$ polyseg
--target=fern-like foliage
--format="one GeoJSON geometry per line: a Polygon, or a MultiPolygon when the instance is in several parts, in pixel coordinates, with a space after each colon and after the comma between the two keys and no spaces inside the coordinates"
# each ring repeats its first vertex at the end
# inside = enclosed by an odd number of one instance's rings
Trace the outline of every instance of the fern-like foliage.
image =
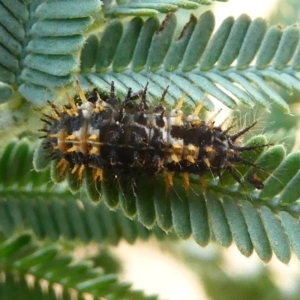
{"type": "Polygon", "coordinates": [[[139,1],[125,0],[117,1],[116,5],[111,5],[112,1],[108,0],[109,1],[104,1],[104,10],[106,15],[111,16],[136,16],[134,15],[141,16],[156,16],[158,12],[163,13],[176,12],[178,8],[191,9],[195,9],[201,4],[211,4],[213,1],[201,0],[171,0],[165,1],[161,0],[145,1],[139,1]]]}
{"type": "MultiPolygon", "coordinates": [[[[102,200],[110,208],[115,210],[119,205],[123,211],[110,212],[102,205],[95,205],[87,200],[83,189],[77,192],[82,186],[69,177],[67,183],[75,195],[70,194],[63,185],[53,186],[48,171],[43,172],[40,177],[31,167],[32,149],[26,141],[8,143],[1,159],[0,166],[2,171],[1,182],[0,224],[5,233],[10,234],[17,228],[31,228],[38,237],[56,240],[61,236],[70,239],[78,238],[86,243],[92,240],[116,244],[122,237],[132,244],[137,237],[147,239],[151,232],[135,221],[128,220],[123,214],[131,218],[137,217],[138,221],[151,228],[158,238],[164,238],[163,231],[170,232],[174,231],[178,237],[185,239],[192,236],[199,245],[204,246],[214,239],[226,248],[234,241],[241,252],[248,257],[255,250],[263,261],[269,261],[273,252],[283,262],[288,263],[292,249],[300,257],[298,238],[300,230],[298,206],[295,202],[299,197],[299,191],[293,182],[297,182],[299,163],[299,153],[294,153],[285,157],[284,147],[277,145],[272,147],[263,153],[250,153],[252,159],[257,158],[257,163],[268,166],[268,172],[261,171],[260,177],[265,180],[266,187],[259,193],[249,186],[245,189],[236,185],[229,176],[223,176],[222,186],[213,178],[205,191],[196,179],[191,178],[191,188],[188,193],[182,185],[182,179],[176,178],[170,193],[166,194],[163,177],[152,182],[142,176],[137,183],[137,192],[133,195],[130,188],[116,186],[110,181],[103,181],[92,194],[86,184],[87,195],[93,200],[102,200]],[[162,229],[152,228],[155,224],[162,229]],[[286,184],[292,177],[291,184],[286,184]],[[14,163],[19,168],[14,168],[14,163]]],[[[263,142],[264,138],[259,136],[249,141],[249,145],[263,142]]],[[[249,168],[240,168],[239,172],[247,176],[249,168]]],[[[35,160],[36,169],[41,165],[37,153],[35,160]]]]}
{"type": "Polygon", "coordinates": [[[83,45],[85,40],[85,36],[95,21],[95,13],[99,12],[101,7],[101,2],[97,0],[92,0],[85,3],[81,1],[42,1],[34,0],[32,1],[15,1],[13,4],[9,1],[1,1],[0,6],[0,20],[1,25],[0,34],[0,79],[3,83],[1,85],[1,101],[9,100],[13,95],[13,91],[10,85],[17,84],[19,93],[24,97],[34,103],[40,105],[47,100],[53,100],[57,97],[56,93],[56,89],[65,85],[72,81],[72,75],[79,67],[79,52],[83,45]]]}
{"type": "Polygon", "coordinates": [[[38,300],[47,299],[51,300],[62,299],[66,300],[74,298],[75,292],[77,295],[77,299],[84,299],[84,296],[91,295],[93,300],[102,297],[106,298],[109,294],[110,299],[157,299],[156,296],[146,296],[141,292],[131,290],[129,284],[119,282],[117,274],[106,274],[98,267],[94,267],[90,261],[86,261],[74,262],[71,253],[61,253],[63,249],[51,245],[44,244],[44,247],[39,247],[42,245],[32,240],[30,234],[22,234],[6,239],[1,236],[0,245],[0,266],[2,274],[2,280],[0,283],[0,295],[1,299],[29,299],[38,300]],[[47,289],[45,289],[45,283],[47,283],[47,289]],[[28,278],[30,276],[31,284],[28,278]]]}
{"type": "MultiPolygon", "coordinates": [[[[299,30],[298,26],[291,26],[284,29],[279,26],[274,26],[267,28],[266,22],[259,18],[252,21],[247,15],[242,15],[236,20],[230,17],[225,20],[213,35],[215,19],[212,13],[208,11],[201,16],[198,21],[193,15],[176,40],[173,36],[176,28],[176,17],[169,14],[160,26],[157,18],[150,18],[145,22],[140,18],[134,18],[125,26],[118,20],[112,20],[105,29],[101,37],[91,35],[82,53],[82,70],[80,78],[85,85],[95,85],[106,90],[113,79],[119,89],[125,91],[125,87],[130,86],[135,89],[140,89],[151,77],[151,91],[155,97],[159,97],[166,85],[170,85],[170,96],[175,100],[186,91],[190,101],[198,101],[205,98],[205,93],[214,97],[230,108],[236,108],[237,99],[252,108],[256,102],[268,109],[272,102],[285,112],[289,112],[288,105],[268,82],[273,83],[291,92],[300,90],[299,72],[298,71],[300,63],[299,30]]],[[[212,108],[211,102],[207,100],[206,105],[208,109],[212,108]]]]}
{"type": "MultiPolygon", "coordinates": [[[[295,25],[285,28],[278,26],[269,27],[263,19],[252,20],[245,14],[235,20],[229,16],[216,31],[213,13],[207,10],[198,20],[193,14],[179,36],[174,37],[177,26],[177,18],[169,13],[161,24],[155,15],[159,12],[172,12],[182,7],[191,9],[207,1],[178,0],[158,1],[104,1],[92,0],[83,2],[78,0],[60,1],[16,1],[13,6],[6,0],[1,0],[0,7],[0,102],[24,98],[26,101],[1,106],[1,112],[8,108],[22,112],[25,105],[45,106],[47,100],[56,100],[65,89],[72,88],[74,76],[78,77],[85,90],[95,86],[103,90],[108,90],[111,80],[115,82],[116,89],[125,94],[129,86],[137,91],[149,81],[150,100],[159,98],[167,85],[171,85],[166,99],[173,104],[186,91],[188,102],[197,103],[205,98],[205,107],[211,111],[214,106],[210,98],[214,97],[229,108],[236,108],[239,101],[251,108],[257,103],[267,110],[274,104],[287,114],[291,110],[276,88],[281,87],[289,92],[300,91],[300,58],[299,27],[295,25]],[[114,16],[136,15],[124,24],[114,16]],[[146,19],[140,16],[152,16],[146,19]]],[[[249,152],[245,157],[263,167],[267,171],[256,171],[266,186],[261,192],[254,190],[252,186],[239,187],[229,174],[224,174],[221,182],[206,175],[207,188],[200,185],[198,177],[191,176],[191,187],[189,191],[184,190],[181,177],[174,178],[173,187],[166,193],[163,176],[151,181],[142,176],[138,179],[135,194],[131,188],[106,179],[95,187],[89,174],[80,182],[69,172],[66,181],[61,182],[54,165],[47,169],[49,163],[41,150],[35,152],[34,166],[41,174],[32,169],[32,147],[25,141],[14,141],[4,146],[0,159],[0,225],[5,235],[12,235],[16,229],[31,229],[37,237],[57,241],[61,237],[68,239],[78,239],[86,243],[93,240],[98,242],[116,244],[122,237],[132,243],[138,238],[147,239],[153,232],[157,238],[166,238],[166,233],[173,232],[182,239],[192,236],[199,245],[204,246],[213,240],[227,247],[234,241],[241,252],[248,257],[255,250],[263,261],[268,262],[274,253],[284,264],[289,261],[292,249],[300,259],[299,190],[297,186],[299,181],[300,153],[296,152],[287,155],[283,146],[275,145],[264,151],[249,152]],[[104,202],[100,204],[93,204],[90,200],[104,202]]],[[[255,136],[247,145],[263,144],[267,142],[264,136],[255,136]]],[[[252,170],[248,166],[236,169],[245,179],[252,170]]],[[[16,282],[7,271],[7,281],[13,286],[16,282]]],[[[32,106],[24,119],[32,120],[32,106]]],[[[25,281],[22,277],[20,283],[25,288],[25,281]]],[[[38,284],[35,291],[41,292],[38,284]]],[[[72,286],[76,290],[83,292],[76,286],[72,286]]]]}
{"type": "MultiPolygon", "coordinates": [[[[106,90],[113,79],[116,83],[117,88],[125,93],[126,87],[130,86],[134,89],[140,89],[151,77],[151,91],[153,96],[159,97],[166,86],[171,84],[170,97],[174,100],[188,90],[188,100],[198,101],[204,98],[206,94],[216,98],[230,108],[236,108],[237,99],[250,107],[257,103],[268,109],[273,102],[285,112],[289,112],[289,106],[267,81],[274,83],[290,92],[300,90],[299,74],[298,70],[300,65],[299,28],[295,25],[284,29],[279,26],[268,27],[264,20],[258,19],[251,21],[247,15],[243,15],[236,20],[230,17],[225,20],[213,35],[215,19],[211,12],[204,13],[198,21],[193,15],[178,38],[174,38],[176,19],[175,15],[169,14],[161,25],[155,16],[144,21],[139,17],[134,18],[124,26],[119,19],[112,19],[104,28],[101,24],[101,16],[111,10],[121,10],[125,7],[154,6],[153,2],[120,1],[117,5],[111,6],[107,0],[101,10],[100,1],[94,0],[84,4],[79,1],[56,2],[58,1],[42,2],[36,0],[28,4],[19,3],[14,8],[1,2],[1,13],[0,64],[1,96],[2,102],[14,96],[13,84],[17,83],[19,93],[28,100],[41,106],[48,100],[55,100],[60,91],[73,81],[73,75],[77,74],[81,64],[80,79],[86,88],[92,85],[106,90]],[[98,27],[99,34],[89,36],[90,31],[98,27]],[[87,44],[82,48],[88,35],[87,44]],[[78,59],[81,51],[81,61],[78,59]]],[[[158,1],[156,9],[166,6],[193,8],[192,3],[196,5],[198,1],[172,1],[168,4],[158,1]]],[[[212,110],[213,104],[207,98],[206,107],[212,110]]]]}
{"type": "Polygon", "coordinates": [[[109,210],[103,205],[94,205],[92,202],[88,201],[79,194],[75,196],[63,185],[56,185],[51,181],[49,172],[38,173],[33,170],[32,162],[33,150],[27,140],[20,141],[11,141],[6,147],[1,157],[0,162],[1,175],[0,176],[0,226],[6,235],[10,235],[17,229],[31,229],[38,238],[49,238],[55,241],[62,237],[69,239],[79,239],[86,243],[92,240],[102,243],[107,243],[116,245],[121,239],[125,239],[127,242],[132,243],[138,238],[146,240],[153,234],[159,239],[165,238],[166,234],[159,228],[150,231],[138,222],[128,219],[119,211],[114,212],[109,210]],[[76,200],[80,196],[82,200],[76,200]]]}
{"type": "MultiPolygon", "coordinates": [[[[296,152],[286,156],[284,147],[280,145],[274,145],[264,152],[260,151],[249,153],[244,158],[254,160],[259,165],[266,167],[266,171],[259,171],[259,177],[266,183],[264,188],[260,193],[249,184],[244,187],[237,184],[230,174],[223,174],[221,182],[207,175],[208,186],[205,188],[201,185],[197,176],[191,178],[191,186],[188,191],[184,188],[182,178],[176,178],[171,189],[167,194],[163,176],[151,180],[145,175],[137,179],[135,191],[129,186],[120,186],[117,181],[105,180],[98,184],[96,191],[91,177],[87,176],[83,182],[79,182],[71,173],[66,176],[69,188],[75,192],[82,187],[86,188],[87,196],[93,201],[104,201],[109,208],[116,209],[119,205],[123,210],[124,214],[131,218],[136,216],[141,223],[150,228],[155,225],[167,232],[173,229],[179,237],[185,239],[193,236],[196,242],[202,246],[207,245],[212,238],[227,248],[234,240],[241,253],[247,256],[251,255],[254,249],[262,260],[267,262],[271,259],[273,251],[281,261],[286,263],[290,260],[291,247],[300,258],[298,233],[300,229],[298,209],[300,205],[296,202],[300,197],[300,193],[297,185],[299,181],[300,153],[296,152]]],[[[247,143],[248,146],[261,144],[267,142],[263,136],[256,136],[247,143]]],[[[245,179],[252,170],[245,166],[236,169],[245,179]]],[[[39,160],[45,163],[45,159],[41,160],[38,150],[35,159],[35,165],[39,170],[39,160]]],[[[57,181],[56,168],[54,164],[52,167],[53,179],[57,181]]]]}

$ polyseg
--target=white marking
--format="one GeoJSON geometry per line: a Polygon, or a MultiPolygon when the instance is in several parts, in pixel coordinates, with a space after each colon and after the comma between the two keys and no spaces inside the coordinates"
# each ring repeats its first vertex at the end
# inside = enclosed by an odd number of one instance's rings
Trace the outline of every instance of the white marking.
{"type": "Polygon", "coordinates": [[[186,118],[187,122],[193,123],[191,122],[198,121],[201,119],[199,117],[191,114],[192,115],[188,115],[187,120],[186,118]]]}
{"type": "Polygon", "coordinates": [[[93,112],[94,107],[93,103],[92,103],[88,101],[86,102],[84,102],[78,109],[82,110],[83,117],[87,120],[89,120],[90,119],[93,112]]]}

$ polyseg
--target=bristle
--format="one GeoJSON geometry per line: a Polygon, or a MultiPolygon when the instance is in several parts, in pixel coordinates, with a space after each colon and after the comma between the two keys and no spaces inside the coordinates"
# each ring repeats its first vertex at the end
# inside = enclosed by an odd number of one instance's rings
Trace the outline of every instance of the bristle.
{"type": "MultiPolygon", "coordinates": [[[[67,97],[68,103],[59,109],[54,103],[48,102],[55,113],[44,115],[43,121],[46,125],[39,131],[47,133],[41,137],[44,141],[42,147],[49,153],[48,157],[55,160],[61,176],[65,175],[68,170],[81,181],[88,170],[92,169],[92,177],[94,181],[102,181],[106,174],[110,174],[113,180],[135,181],[138,177],[145,174],[150,177],[154,177],[161,173],[165,173],[166,190],[173,188],[173,177],[179,173],[186,191],[190,188],[190,174],[199,175],[204,181],[204,175],[208,173],[221,179],[221,175],[227,170],[236,181],[243,186],[242,180],[235,169],[239,165],[247,166],[261,170],[265,170],[254,162],[240,157],[242,152],[250,151],[270,146],[270,144],[246,146],[236,140],[256,125],[257,121],[233,135],[228,134],[232,126],[222,131],[222,126],[225,121],[219,126],[215,126],[215,120],[221,109],[207,120],[200,120],[198,116],[203,106],[203,101],[196,106],[191,114],[186,116],[183,109],[186,92],[182,96],[173,109],[169,110],[163,106],[168,87],[164,91],[157,106],[153,106],[147,100],[149,81],[143,89],[134,93],[130,87],[122,102],[116,96],[114,82],[111,82],[109,94],[104,94],[95,89],[85,94],[81,88],[77,80],[76,87],[78,95],[73,98],[67,97]]],[[[264,185],[255,173],[248,178],[248,182],[254,187],[259,189],[264,185]]]]}
{"type": "Polygon", "coordinates": [[[247,132],[257,124],[257,121],[254,122],[250,125],[241,130],[235,134],[230,136],[229,136],[231,140],[231,141],[235,142],[238,138],[247,132]]]}
{"type": "Polygon", "coordinates": [[[41,122],[42,121],[49,125],[53,125],[51,124],[53,123],[45,119],[41,118],[41,122]]]}

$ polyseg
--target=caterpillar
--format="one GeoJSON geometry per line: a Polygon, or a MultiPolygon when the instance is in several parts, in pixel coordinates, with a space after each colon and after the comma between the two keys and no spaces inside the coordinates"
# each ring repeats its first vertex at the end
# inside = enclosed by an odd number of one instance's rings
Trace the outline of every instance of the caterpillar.
{"type": "MultiPolygon", "coordinates": [[[[74,98],[68,97],[68,103],[61,108],[54,104],[49,102],[52,109],[51,114],[45,114],[42,120],[46,125],[40,130],[46,133],[43,138],[43,146],[47,151],[51,159],[56,161],[56,166],[62,176],[68,168],[81,181],[86,170],[91,168],[93,181],[102,181],[106,174],[112,174],[113,178],[124,179],[134,179],[143,174],[153,177],[161,173],[166,174],[166,184],[168,188],[172,187],[174,174],[181,174],[186,189],[190,188],[189,175],[194,174],[202,176],[209,172],[221,178],[224,171],[228,171],[239,184],[243,185],[242,179],[235,170],[236,165],[240,164],[262,169],[253,162],[242,158],[241,154],[246,151],[254,150],[268,145],[245,146],[238,142],[239,138],[255,126],[256,122],[230,135],[231,126],[225,129],[214,124],[216,115],[207,120],[200,120],[199,115],[203,102],[196,106],[191,114],[185,115],[182,110],[184,96],[180,99],[175,107],[169,111],[164,105],[164,101],[168,88],[164,91],[158,105],[150,105],[147,100],[148,82],[144,89],[135,93],[129,88],[127,94],[122,102],[117,98],[114,83],[112,81],[109,93],[105,94],[99,92],[96,88],[85,94],[77,81],[77,94],[74,98]]],[[[246,180],[256,189],[262,189],[264,185],[255,172],[251,172],[246,180]]]]}

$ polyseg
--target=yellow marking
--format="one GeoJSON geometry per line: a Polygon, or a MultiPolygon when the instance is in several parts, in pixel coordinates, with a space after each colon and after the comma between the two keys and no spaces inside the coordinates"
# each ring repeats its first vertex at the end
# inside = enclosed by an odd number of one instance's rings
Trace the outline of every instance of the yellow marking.
{"type": "Polygon", "coordinates": [[[194,116],[198,116],[200,112],[204,105],[204,101],[201,102],[196,106],[194,111],[192,115],[194,116]]]}
{"type": "Polygon", "coordinates": [[[177,106],[175,108],[176,110],[180,110],[181,109],[184,102],[185,96],[186,98],[186,93],[184,93],[181,97],[177,104],[177,106]]]}
{"type": "Polygon", "coordinates": [[[99,147],[95,146],[93,146],[89,152],[91,155],[97,154],[101,153],[99,151],[99,147]]]}
{"type": "Polygon", "coordinates": [[[94,141],[98,140],[98,136],[96,135],[92,135],[88,137],[88,140],[94,141]]]}
{"type": "Polygon", "coordinates": [[[74,165],[73,170],[72,168],[71,174],[75,174],[77,172],[78,174],[77,175],[79,180],[81,180],[83,176],[83,172],[84,172],[85,167],[82,163],[82,165],[74,165]]]}
{"type": "Polygon", "coordinates": [[[179,160],[177,155],[176,154],[172,154],[171,157],[171,158],[175,163],[179,163],[179,160]]]}
{"type": "Polygon", "coordinates": [[[99,137],[96,135],[92,135],[88,137],[88,145],[89,143],[92,147],[89,151],[90,154],[100,154],[100,149],[99,145],[93,145],[93,143],[94,141],[99,142],[99,137]]]}
{"type": "Polygon", "coordinates": [[[166,192],[168,193],[170,189],[173,185],[173,177],[174,173],[170,172],[167,172],[166,175],[165,179],[166,187],[166,192]]]}
{"type": "Polygon", "coordinates": [[[76,136],[72,134],[72,135],[67,136],[66,139],[67,140],[75,140],[78,138],[76,136]]]}
{"type": "Polygon", "coordinates": [[[202,123],[202,121],[200,120],[194,120],[196,121],[192,121],[191,125],[192,123],[192,126],[197,126],[197,127],[201,125],[202,123]]]}
{"type": "Polygon", "coordinates": [[[85,167],[83,164],[81,165],[80,166],[78,172],[78,176],[79,180],[82,180],[83,174],[85,167]]]}
{"type": "Polygon", "coordinates": [[[205,158],[204,157],[204,162],[209,169],[211,166],[209,159],[205,158]]]}
{"type": "Polygon", "coordinates": [[[58,137],[58,134],[48,134],[49,139],[50,138],[54,138],[58,137]]]}
{"type": "MultiPolygon", "coordinates": [[[[100,112],[104,111],[105,108],[104,105],[103,106],[101,102],[97,107],[94,108],[94,110],[96,113],[100,113],[100,112]]],[[[101,101],[102,103],[102,100],[101,101]]]]}
{"type": "Polygon", "coordinates": [[[183,149],[182,145],[178,143],[174,143],[172,146],[172,150],[174,151],[171,151],[172,155],[171,153],[171,158],[175,163],[179,163],[180,159],[179,155],[180,157],[182,154],[183,149]]]}
{"type": "Polygon", "coordinates": [[[76,116],[78,116],[77,107],[75,102],[73,98],[67,93],[67,96],[69,104],[71,105],[72,111],[76,116]]]}
{"type": "Polygon", "coordinates": [[[53,146],[54,151],[55,150],[58,150],[59,148],[59,146],[57,145],[55,146],[53,146]]]}
{"type": "Polygon", "coordinates": [[[189,161],[189,162],[194,164],[195,162],[195,160],[193,156],[189,155],[185,158],[189,161]]]}
{"type": "Polygon", "coordinates": [[[83,102],[87,102],[87,99],[81,87],[78,79],[76,79],[76,88],[79,96],[82,101],[83,102]]]}
{"type": "Polygon", "coordinates": [[[62,177],[64,174],[68,165],[68,161],[63,158],[61,159],[59,159],[61,160],[57,163],[56,168],[59,169],[59,175],[62,177]]]}
{"type": "Polygon", "coordinates": [[[49,103],[50,105],[55,112],[58,117],[60,117],[61,113],[57,106],[54,104],[50,102],[49,103]]]}
{"type": "Polygon", "coordinates": [[[93,171],[93,180],[95,181],[99,180],[102,181],[103,179],[103,170],[99,168],[95,169],[93,171]]]}
{"type": "Polygon", "coordinates": [[[215,151],[215,149],[211,146],[206,147],[205,149],[207,153],[214,153],[215,151]]]}
{"type": "Polygon", "coordinates": [[[77,170],[79,166],[80,165],[74,165],[73,170],[72,168],[71,174],[74,174],[77,170]]]}
{"type": "Polygon", "coordinates": [[[52,117],[50,118],[53,118],[59,121],[60,119],[60,117],[53,113],[52,112],[50,116],[52,117]]]}
{"type": "Polygon", "coordinates": [[[58,133],[58,137],[57,139],[58,145],[58,149],[62,152],[64,153],[65,152],[67,147],[65,139],[67,135],[65,131],[64,130],[60,130],[58,133]]]}
{"type": "Polygon", "coordinates": [[[183,184],[186,190],[189,190],[190,186],[189,175],[189,173],[185,172],[182,174],[183,178],[183,184]]]}
{"type": "Polygon", "coordinates": [[[72,146],[71,148],[67,149],[67,152],[74,152],[78,151],[78,146],[74,146],[76,145],[72,146]]]}
{"type": "Polygon", "coordinates": [[[256,180],[262,180],[257,176],[258,175],[254,173],[253,175],[253,179],[256,180]]]}
{"type": "Polygon", "coordinates": [[[65,159],[61,158],[63,159],[60,159],[60,160],[57,164],[56,168],[60,168],[63,164],[68,163],[65,159]]]}
{"type": "Polygon", "coordinates": [[[182,145],[178,143],[174,143],[172,146],[172,147],[174,151],[174,153],[179,154],[181,154],[182,150],[182,145]]]}
{"type": "Polygon", "coordinates": [[[181,114],[177,116],[175,121],[175,125],[177,126],[181,125],[182,115],[181,114]]]}
{"type": "Polygon", "coordinates": [[[68,109],[65,107],[63,107],[63,112],[67,113],[69,116],[72,116],[72,112],[68,109]]]}
{"type": "Polygon", "coordinates": [[[196,152],[197,148],[197,147],[191,144],[189,144],[188,147],[189,152],[192,154],[196,152]]]}

